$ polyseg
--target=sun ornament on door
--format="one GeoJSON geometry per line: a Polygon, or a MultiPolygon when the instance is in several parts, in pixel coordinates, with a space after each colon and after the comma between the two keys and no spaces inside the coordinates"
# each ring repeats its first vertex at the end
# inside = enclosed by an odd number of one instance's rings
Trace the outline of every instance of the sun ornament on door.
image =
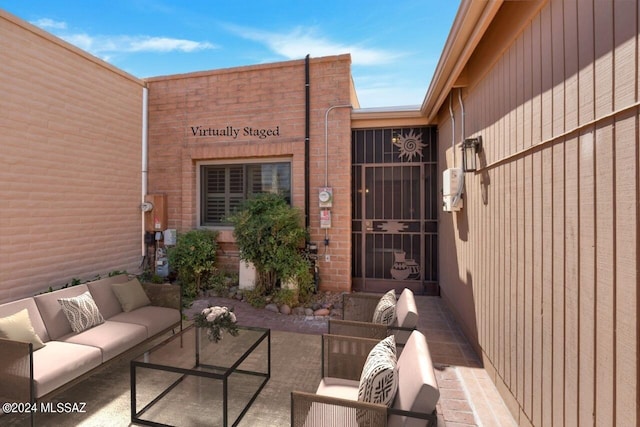
{"type": "Polygon", "coordinates": [[[418,155],[421,159],[423,157],[422,150],[426,145],[422,141],[422,133],[415,134],[413,128],[409,133],[405,135],[404,133],[393,139],[392,141],[395,146],[399,148],[400,152],[399,157],[401,160],[404,156],[408,160],[412,160],[414,156],[418,155]]]}

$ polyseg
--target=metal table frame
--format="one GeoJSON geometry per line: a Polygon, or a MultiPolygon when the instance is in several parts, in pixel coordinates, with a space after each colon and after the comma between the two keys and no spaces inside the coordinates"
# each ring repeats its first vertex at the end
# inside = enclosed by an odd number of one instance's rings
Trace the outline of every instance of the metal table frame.
{"type": "Polygon", "coordinates": [[[249,330],[263,332],[250,347],[235,362],[231,367],[224,367],[200,363],[200,334],[194,324],[179,333],[172,336],[166,340],[150,349],[145,355],[158,351],[169,343],[177,339],[181,340],[180,347],[183,347],[182,341],[185,334],[194,332],[195,336],[195,359],[194,367],[190,369],[162,364],[151,363],[147,361],[142,361],[134,359],[130,363],[131,409],[131,422],[143,425],[173,427],[169,425],[140,418],[143,414],[168,394],[188,376],[195,376],[215,379],[223,381],[223,426],[227,427],[229,422],[228,417],[228,377],[234,373],[239,373],[263,377],[262,381],[255,392],[237,418],[233,422],[232,426],[237,426],[270,378],[271,372],[271,338],[270,329],[254,327],[239,326],[239,330],[249,330]],[[150,369],[183,374],[179,378],[141,409],[137,412],[136,389],[136,372],[138,368],[150,369]],[[266,339],[267,341],[267,373],[237,369],[241,363],[266,339]],[[223,371],[222,374],[200,369],[202,368],[223,371]]]}

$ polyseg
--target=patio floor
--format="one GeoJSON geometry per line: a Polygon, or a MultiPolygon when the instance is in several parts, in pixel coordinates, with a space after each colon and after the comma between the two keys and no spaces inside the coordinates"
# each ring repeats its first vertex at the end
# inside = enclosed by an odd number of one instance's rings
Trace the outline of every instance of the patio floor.
{"type": "MultiPolygon", "coordinates": [[[[436,375],[441,395],[438,407],[438,425],[450,427],[475,426],[517,426],[479,359],[472,349],[449,311],[439,297],[415,296],[420,315],[418,328],[426,335],[436,370],[436,375]]],[[[315,337],[327,331],[327,319],[313,316],[286,316],[263,309],[252,308],[249,304],[223,298],[212,298],[205,300],[197,301],[189,312],[193,313],[210,304],[233,306],[240,324],[271,328],[274,341],[272,348],[272,377],[239,426],[272,426],[277,427],[289,425],[289,394],[294,384],[301,385],[310,392],[319,379],[319,340],[315,337]],[[305,363],[299,363],[302,357],[305,363]],[[292,357],[291,362],[284,362],[292,357]],[[301,372],[296,373],[297,366],[301,372]]],[[[90,409],[86,414],[58,414],[36,417],[36,426],[130,426],[129,418],[129,369],[127,363],[122,363],[98,373],[55,398],[59,401],[85,401],[90,409]]],[[[0,424],[13,427],[28,425],[28,417],[0,416],[0,424]]],[[[185,422],[184,414],[198,413],[198,408],[194,406],[177,415],[176,425],[199,425],[185,422]]]]}

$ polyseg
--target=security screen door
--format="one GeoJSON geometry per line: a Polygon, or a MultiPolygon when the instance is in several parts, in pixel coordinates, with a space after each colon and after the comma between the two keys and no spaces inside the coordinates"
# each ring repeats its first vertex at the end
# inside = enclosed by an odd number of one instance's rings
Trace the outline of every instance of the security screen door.
{"type": "Polygon", "coordinates": [[[435,153],[435,130],[431,128],[353,130],[353,175],[352,272],[354,288],[362,291],[381,292],[394,288],[399,292],[407,286],[418,294],[437,294],[437,212],[438,201],[435,175],[437,168],[435,153]]]}

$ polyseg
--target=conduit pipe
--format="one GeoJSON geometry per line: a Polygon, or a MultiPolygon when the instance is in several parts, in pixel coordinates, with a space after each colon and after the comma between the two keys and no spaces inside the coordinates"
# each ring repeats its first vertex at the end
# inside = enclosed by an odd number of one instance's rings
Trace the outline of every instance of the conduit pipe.
{"type": "MultiPolygon", "coordinates": [[[[460,87],[458,90],[458,97],[461,110],[461,141],[465,142],[464,141],[465,137],[465,114],[464,105],[461,92],[463,91],[460,87]]],[[[464,182],[465,174],[463,170],[458,181],[458,188],[455,196],[452,201],[452,205],[455,206],[457,205],[459,200],[461,200],[463,192],[464,186],[464,182]]],[[[462,165],[462,169],[464,169],[464,165],[462,165]]],[[[455,147],[454,152],[455,154],[455,147]]]]}
{"type": "MultiPolygon", "coordinates": [[[[344,104],[342,105],[337,105],[329,107],[326,111],[325,116],[325,173],[324,186],[327,187],[328,185],[328,118],[329,114],[333,109],[342,108],[352,108],[352,104],[344,104]]],[[[325,251],[329,241],[328,238],[328,229],[325,229],[325,251]]]]}
{"type": "Polygon", "coordinates": [[[456,162],[455,141],[455,116],[452,107],[452,92],[450,92],[449,97],[449,109],[452,126],[452,144],[453,164],[453,168],[457,167],[456,166],[456,162]]]}
{"type": "MultiPolygon", "coordinates": [[[[141,171],[141,204],[145,202],[145,198],[148,188],[148,88],[143,86],[142,99],[142,136],[141,171]]],[[[144,258],[146,255],[146,250],[144,238],[145,234],[145,213],[141,210],[141,253],[144,258]]]]}

